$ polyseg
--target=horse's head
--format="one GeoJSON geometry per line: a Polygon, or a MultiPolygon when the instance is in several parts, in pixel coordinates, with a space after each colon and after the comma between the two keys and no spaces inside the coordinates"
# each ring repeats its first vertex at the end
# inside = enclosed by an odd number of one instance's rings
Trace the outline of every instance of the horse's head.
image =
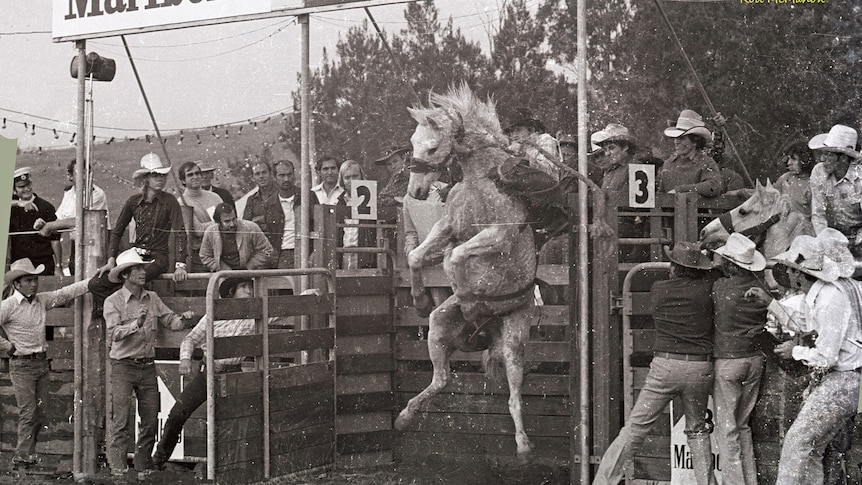
{"type": "Polygon", "coordinates": [[[456,132],[463,127],[459,122],[442,108],[408,108],[409,114],[417,121],[417,126],[411,137],[414,163],[421,165],[426,173],[438,172],[448,163],[456,138],[456,132]]]}
{"type": "Polygon", "coordinates": [[[731,232],[738,232],[753,238],[759,233],[765,232],[772,225],[776,223],[789,212],[790,206],[786,197],[782,197],[780,192],[768,180],[765,186],[758,182],[754,193],[747,200],[737,207],[715,219],[705,226],[701,232],[699,239],[702,246],[715,245],[725,243],[731,232]]]}

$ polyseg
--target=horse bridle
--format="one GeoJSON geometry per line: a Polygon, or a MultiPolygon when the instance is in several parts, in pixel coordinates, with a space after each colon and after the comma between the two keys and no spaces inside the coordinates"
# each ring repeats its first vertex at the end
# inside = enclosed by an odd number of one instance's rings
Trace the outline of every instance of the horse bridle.
{"type": "MultiPolygon", "coordinates": [[[[764,233],[772,226],[781,220],[781,214],[774,214],[763,222],[742,231],[739,233],[751,239],[752,239],[764,233]]],[[[734,231],[731,212],[726,212],[719,216],[718,219],[724,229],[729,233],[733,233],[734,231]]]]}

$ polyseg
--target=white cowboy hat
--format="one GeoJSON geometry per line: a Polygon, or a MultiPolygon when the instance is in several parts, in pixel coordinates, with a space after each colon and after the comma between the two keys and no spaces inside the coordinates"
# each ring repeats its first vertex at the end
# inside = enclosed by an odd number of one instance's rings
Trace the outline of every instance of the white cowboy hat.
{"type": "Polygon", "coordinates": [[[152,258],[147,260],[143,259],[142,254],[146,254],[146,251],[138,248],[133,247],[119,254],[116,259],[116,266],[110,270],[108,277],[109,281],[116,283],[121,283],[120,273],[131,266],[141,265],[145,265],[153,262],[152,258]]]}
{"type": "Polygon", "coordinates": [[[32,261],[28,258],[24,258],[15,261],[10,265],[10,269],[4,274],[4,284],[8,286],[9,285],[19,278],[26,275],[35,275],[43,273],[45,269],[45,265],[41,264],[34,268],[32,261]]]}
{"type": "Polygon", "coordinates": [[[676,264],[690,268],[705,270],[713,269],[714,265],[706,253],[706,250],[701,250],[696,243],[682,241],[675,244],[671,250],[669,246],[665,245],[664,250],[669,259],[676,264]]]}
{"type": "Polygon", "coordinates": [[[616,141],[622,141],[633,147],[637,147],[637,140],[632,136],[627,128],[620,124],[612,123],[607,125],[604,129],[594,133],[591,136],[591,143],[596,145],[616,141]]]}
{"type": "Polygon", "coordinates": [[[170,166],[164,164],[164,163],[157,154],[151,152],[143,156],[140,163],[142,168],[135,171],[133,175],[134,179],[147,175],[151,173],[166,174],[172,170],[170,166]]]}
{"type": "Polygon", "coordinates": [[[668,137],[675,138],[685,135],[694,135],[703,137],[707,141],[712,140],[712,133],[706,127],[701,115],[692,110],[683,110],[679,116],[675,126],[668,127],[664,131],[664,135],[668,137]]]}
{"type": "Polygon", "coordinates": [[[840,278],[846,278],[853,275],[855,268],[852,255],[847,247],[847,238],[840,232],[831,228],[826,228],[817,237],[805,235],[796,236],[789,249],[773,258],[777,262],[805,273],[827,282],[833,282],[840,278]]]}
{"type": "Polygon", "coordinates": [[[194,162],[202,172],[216,171],[217,167],[214,163],[208,161],[198,160],[194,162]]]}
{"type": "Polygon", "coordinates": [[[809,148],[815,150],[821,150],[846,154],[852,157],[858,158],[861,156],[859,152],[855,151],[858,136],[856,130],[847,126],[838,124],[833,126],[828,133],[815,135],[808,143],[809,148]]]}
{"type": "Polygon", "coordinates": [[[740,267],[753,272],[762,271],[766,266],[766,260],[762,253],[756,250],[756,245],[750,239],[739,233],[732,233],[728,238],[726,244],[714,250],[714,253],[730,261],[740,267]]]}

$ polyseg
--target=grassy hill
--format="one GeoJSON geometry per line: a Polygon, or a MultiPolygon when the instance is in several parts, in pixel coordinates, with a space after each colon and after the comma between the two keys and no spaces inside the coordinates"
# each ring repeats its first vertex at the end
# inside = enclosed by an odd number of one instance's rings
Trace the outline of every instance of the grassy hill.
{"type": "MultiPolygon", "coordinates": [[[[166,148],[173,167],[178,167],[186,161],[207,160],[214,162],[220,167],[216,173],[216,185],[229,188],[237,198],[250,188],[248,178],[251,168],[245,168],[246,163],[264,155],[266,142],[273,159],[286,158],[293,160],[298,169],[298,157],[278,140],[280,132],[284,126],[279,117],[267,123],[257,123],[257,129],[250,125],[242,125],[242,135],[238,134],[240,126],[229,127],[229,136],[225,138],[225,128],[217,129],[218,138],[214,137],[212,131],[185,131],[181,145],[179,134],[166,137],[166,148]]],[[[93,153],[94,182],[106,191],[112,218],[118,213],[124,201],[137,190],[132,183],[132,173],[140,167],[140,158],[151,151],[164,158],[160,145],[154,135],[149,143],[143,139],[130,141],[118,139],[109,144],[101,143],[94,146],[93,153]]],[[[62,198],[67,163],[75,157],[75,146],[64,149],[22,151],[17,155],[16,167],[30,166],[33,170],[34,189],[39,196],[58,206],[62,198]]],[[[177,195],[177,186],[170,176],[167,190],[177,195]]]]}

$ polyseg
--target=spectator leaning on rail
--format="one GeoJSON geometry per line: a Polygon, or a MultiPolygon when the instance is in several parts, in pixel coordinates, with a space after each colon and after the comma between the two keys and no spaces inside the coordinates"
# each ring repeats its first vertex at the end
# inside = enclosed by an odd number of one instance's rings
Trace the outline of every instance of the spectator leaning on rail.
{"type": "Polygon", "coordinates": [[[128,470],[126,454],[131,431],[129,425],[130,398],[134,391],[140,418],[140,432],[135,446],[134,467],[139,472],[152,469],[151,455],[157,431],[160,402],[156,370],[154,362],[155,352],[154,346],[159,326],[180,330],[184,328],[183,319],[191,319],[195,313],[188,311],[179,315],[170,310],[162,301],[156,293],[145,289],[147,267],[155,262],[143,259],[139,248],[132,248],[118,255],[116,265],[110,270],[108,278],[114,283],[122,283],[122,287],[105,300],[104,311],[109,347],[109,364],[111,369],[110,396],[108,419],[111,424],[110,433],[113,440],[108,453],[108,460],[113,476],[124,476],[128,470]]]}
{"type": "Polygon", "coordinates": [[[647,434],[663,413],[667,404],[677,397],[681,398],[686,420],[685,430],[695,476],[698,485],[714,484],[709,424],[705,421],[708,398],[713,386],[713,304],[711,296],[712,281],[707,275],[713,264],[696,243],[677,242],[672,251],[664,248],[671,262],[670,279],[654,283],[651,290],[652,312],[656,332],[654,346],[655,352],[645,383],[631,412],[626,425],[605,452],[595,476],[593,485],[617,485],[628,468],[630,477],[633,470],[633,457],[641,447],[647,434]]]}
{"type": "Polygon", "coordinates": [[[238,219],[232,207],[226,203],[217,205],[213,216],[217,223],[207,228],[203,238],[200,253],[201,260],[208,270],[214,272],[227,269],[242,270],[266,269],[272,257],[272,248],[268,240],[259,227],[254,222],[238,219]]]}
{"type": "Polygon", "coordinates": [[[842,125],[835,125],[826,133],[817,135],[810,140],[808,146],[815,151],[820,162],[812,169],[810,180],[812,203],[811,221],[816,234],[828,227],[835,228],[847,237],[851,253],[858,258],[862,258],[862,185],[862,165],[859,161],[860,153],[856,151],[857,133],[855,129],[842,125]]]}
{"type": "Polygon", "coordinates": [[[35,267],[28,258],[14,261],[4,276],[4,284],[14,288],[12,295],[0,302],[0,352],[10,357],[9,372],[18,411],[18,439],[12,462],[15,467],[26,467],[36,463],[35,446],[38,434],[44,423],[44,408],[48,399],[49,362],[46,355],[47,344],[45,334],[46,312],[87,293],[87,281],[81,281],[53,291],[38,293],[38,275],[44,273],[45,267],[43,263],[35,267]]]}
{"type": "MultiPolygon", "coordinates": [[[[76,160],[72,159],[67,166],[67,183],[61,203],[56,212],[57,220],[45,223],[38,229],[43,236],[47,237],[62,230],[75,228],[77,217],[77,194],[75,188],[75,172],[76,160]]],[[[107,198],[105,192],[98,186],[92,183],[92,193],[89,209],[94,210],[104,210],[108,219],[108,213],[107,198]]],[[[76,235],[73,231],[71,235],[70,253],[67,266],[63,266],[65,262],[60,249],[60,266],[64,269],[69,268],[69,274],[75,274],[75,245],[76,235]]],[[[85,178],[89,178],[90,172],[85,178]]]]}
{"type": "Polygon", "coordinates": [[[185,162],[179,168],[179,178],[185,189],[182,196],[176,198],[181,207],[187,206],[192,208],[191,214],[184,211],[184,225],[188,229],[187,233],[189,242],[189,271],[195,273],[208,271],[202,263],[199,256],[203,234],[207,227],[214,224],[211,215],[218,204],[222,203],[222,199],[213,192],[202,189],[202,173],[196,162],[185,162]]]}
{"type": "Polygon", "coordinates": [[[232,195],[229,190],[212,185],[216,169],[216,165],[208,161],[202,161],[200,160],[195,162],[201,170],[202,176],[202,189],[211,191],[220,197],[222,201],[231,205],[234,206],[234,200],[232,195]]]}
{"type": "MultiPolygon", "coordinates": [[[[14,170],[13,187],[9,228],[9,233],[28,232],[32,233],[42,228],[45,223],[51,222],[57,219],[54,206],[34,193],[30,166],[14,170]]],[[[62,253],[60,243],[60,235],[56,234],[46,237],[41,234],[12,235],[9,238],[9,247],[6,257],[8,262],[26,258],[30,259],[36,265],[44,264],[45,268],[44,275],[55,275],[55,268],[60,266],[62,253]]]]}
{"type": "MultiPolygon", "coordinates": [[[[153,456],[153,466],[157,469],[162,469],[171,456],[178,441],[184,424],[195,410],[207,400],[206,372],[200,369],[190,380],[184,383],[183,390],[170,412],[153,456]]],[[[256,323],[254,319],[212,320],[211,315],[205,315],[184,338],[180,346],[180,357],[179,374],[186,377],[193,373],[191,357],[195,347],[200,347],[206,354],[206,328],[211,322],[213,326],[213,333],[216,338],[256,334],[256,323]]],[[[222,282],[219,288],[219,294],[222,299],[233,298],[252,298],[255,285],[251,279],[231,278],[222,282]]],[[[242,357],[214,360],[214,373],[241,372],[242,357]]]]}
{"type": "MultiPolygon", "coordinates": [[[[173,271],[173,279],[177,282],[184,281],[187,276],[187,262],[186,234],[181,210],[176,198],[164,191],[170,166],[166,166],[156,154],[150,153],[141,158],[141,168],[134,172],[133,177],[136,183],[142,184],[141,192],[132,196],[126,201],[111,232],[108,249],[108,262],[98,270],[98,275],[103,276],[115,267],[122,237],[130,222],[134,219],[136,225],[134,246],[148,251],[155,260],[145,268],[147,281],[151,281],[161,274],[173,271]],[[175,235],[176,261],[174,269],[169,267],[169,243],[171,234],[175,235]]],[[[102,298],[116,290],[116,285],[106,284],[102,278],[98,292],[102,298]]],[[[95,295],[98,289],[91,287],[95,295]]]]}
{"type": "MultiPolygon", "coordinates": [[[[803,235],[795,238],[787,252],[775,256],[774,261],[785,266],[789,284],[805,293],[803,308],[806,326],[817,333],[813,346],[800,345],[792,340],[776,345],[774,352],[781,357],[802,361],[813,369],[806,398],[796,418],[785,436],[780,458],[776,484],[781,485],[803,483],[824,483],[823,457],[825,448],[857,412],[862,364],[862,293],[858,282],[849,278],[854,272],[853,258],[847,247],[847,239],[837,230],[826,228],[815,237],[803,235]]],[[[766,303],[771,299],[763,290],[752,288],[749,293],[766,303]]],[[[770,310],[782,304],[772,299],[770,310]]],[[[787,313],[776,309],[775,313],[779,318],[787,313]]]]}
{"type": "Polygon", "coordinates": [[[675,126],[665,129],[664,135],[674,139],[674,154],[665,161],[659,175],[658,191],[666,193],[693,192],[705,197],[715,197],[721,194],[723,184],[718,165],[704,150],[712,135],[706,127],[701,115],[691,110],[683,110],[680,114],[675,126]]]}
{"type": "Polygon", "coordinates": [[[724,482],[742,485],[758,485],[752,434],[749,419],[758,398],[759,387],[765,364],[765,356],[757,348],[753,336],[763,329],[766,321],[767,305],[759,300],[744,296],[751,287],[761,286],[762,277],[758,279],[757,274],[765,269],[766,261],[750,239],[738,233],[732,233],[724,246],[715,249],[714,253],[720,256],[719,266],[724,276],[714,281],[712,293],[715,321],[714,348],[713,353],[715,378],[713,390],[716,429],[723,466],[722,470],[724,482]]]}

